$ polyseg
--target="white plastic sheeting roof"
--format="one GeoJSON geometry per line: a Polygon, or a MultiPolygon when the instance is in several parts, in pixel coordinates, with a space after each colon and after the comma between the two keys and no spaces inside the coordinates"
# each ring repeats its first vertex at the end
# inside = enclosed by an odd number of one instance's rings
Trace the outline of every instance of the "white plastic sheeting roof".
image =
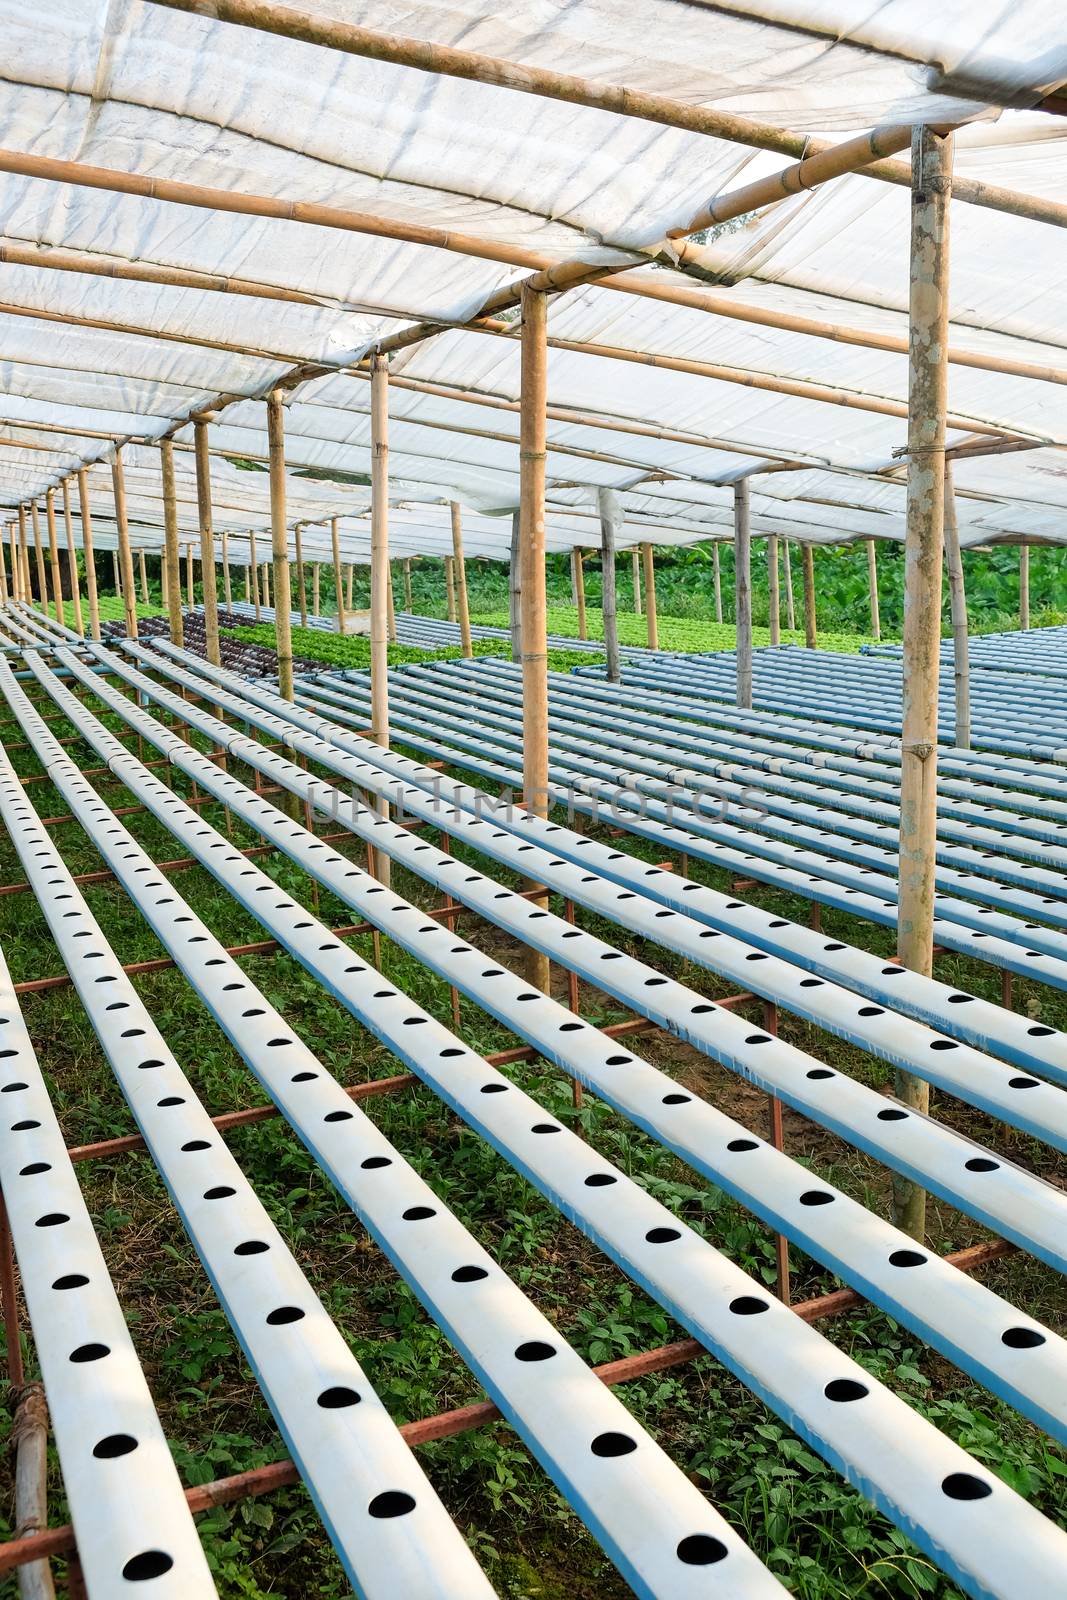
{"type": "MultiPolygon", "coordinates": [[[[0,0],[7,47],[0,147],[234,191],[316,201],[452,231],[552,260],[616,261],[655,244],[713,194],[782,167],[783,156],[613,113],[356,57],[132,0],[60,0],[39,12],[0,0]]],[[[302,362],[344,368],[410,320],[462,321],[522,270],[446,249],[10,176],[0,179],[0,241],[111,261],[234,276],[312,298],[312,305],[8,264],[0,266],[0,425],[0,465],[0,502],[14,507],[110,449],[110,438],[157,439],[220,395],[242,395],[210,429],[214,450],[265,457],[265,394],[302,362]]],[[[939,7],[889,0],[873,11],[854,0],[692,4],[669,0],[517,0],[499,17],[481,0],[396,5],[337,1],[304,10],[760,119],[793,130],[843,134],[892,120],[959,120],[1001,105],[1031,107],[1067,77],[1067,48],[1044,0],[955,0],[939,7]]],[[[558,348],[550,351],[549,401],[594,417],[549,420],[549,546],[597,542],[596,487],[619,489],[629,538],[665,543],[731,534],[731,480],[778,455],[811,466],[754,480],[754,531],[807,539],[902,538],[904,494],[898,475],[903,418],[558,348]],[[661,439],[629,431],[631,423],[687,436],[661,439]]],[[[395,375],[470,393],[468,400],[391,387],[391,434],[395,547],[445,549],[450,498],[464,503],[467,551],[504,554],[518,491],[517,414],[473,401],[518,399],[516,342],[454,330],[400,353],[395,375]]],[[[907,333],[908,191],[856,175],[786,201],[712,238],[703,259],[736,303],[897,335],[907,333]]],[[[820,383],[877,401],[905,399],[906,357],[587,286],[550,304],[550,335],[820,383]]],[[[1045,442],[1035,451],[956,463],[962,540],[1067,537],[1067,404],[1063,382],[952,367],[950,445],[965,441],[972,421],[1045,442]]],[[[959,203],[952,207],[953,345],[1067,371],[1061,241],[1054,227],[959,203]]],[[[338,515],[347,550],[365,549],[367,490],[362,484],[310,482],[292,474],[303,467],[364,477],[370,470],[369,390],[364,377],[339,372],[296,387],[285,410],[290,524],[338,515]]],[[[957,172],[1053,199],[1067,192],[1067,121],[1023,109],[971,124],[956,137],[957,172]]],[[[269,528],[266,479],[213,460],[216,531],[269,528]]],[[[163,529],[157,452],[127,449],[132,538],[156,549],[163,529]]],[[[109,471],[92,472],[94,527],[106,545],[112,509],[109,471]]],[[[190,460],[179,456],[183,532],[197,529],[190,460]]],[[[639,277],[693,288],[690,277],[647,268],[639,277]]]]}

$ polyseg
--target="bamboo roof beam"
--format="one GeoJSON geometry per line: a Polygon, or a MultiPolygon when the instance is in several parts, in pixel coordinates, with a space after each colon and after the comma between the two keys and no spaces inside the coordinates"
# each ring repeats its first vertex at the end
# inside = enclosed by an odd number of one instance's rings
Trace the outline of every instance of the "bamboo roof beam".
{"type": "MultiPolygon", "coordinates": [[[[662,283],[636,269],[598,279],[596,287],[683,306],[740,321],[872,349],[907,354],[907,335],[883,333],[735,301],[731,296],[709,290],[662,283]]],[[[39,268],[114,277],[134,277],[138,281],[291,302],[319,308],[330,306],[340,310],[370,311],[383,317],[396,314],[379,308],[338,302],[285,288],[142,263],[132,264],[129,271],[105,270],[116,264],[76,252],[37,247],[19,248],[0,242],[0,260],[39,268]]],[[[949,346],[949,364],[1062,384],[1067,383],[1067,368],[949,346]]],[[[171,338],[130,324],[85,319],[84,325],[105,327],[111,331],[171,338]]],[[[76,319],[60,313],[44,313],[6,303],[0,310],[76,325],[76,319]]],[[[199,343],[208,348],[230,348],[269,359],[292,359],[275,353],[182,337],[184,343],[199,343]]],[[[461,323],[437,322],[423,326],[437,332],[461,323]]],[[[551,266],[548,256],[540,261],[543,268],[551,266]]],[[[511,301],[517,305],[517,286],[511,301]]],[[[95,436],[84,429],[78,435],[95,436]]]]}
{"type": "MultiPolygon", "coordinates": [[[[832,143],[710,107],[690,104],[667,97],[482,55],[471,51],[380,32],[261,0],[152,0],[158,5],[188,13],[209,15],[212,19],[424,72],[490,84],[519,92],[602,110],[785,155],[799,162],[833,148],[832,143]]],[[[1067,227],[1067,205],[973,180],[955,180],[953,199],[1067,227]]],[[[910,162],[879,158],[860,169],[866,177],[911,188],[910,162]]]]}

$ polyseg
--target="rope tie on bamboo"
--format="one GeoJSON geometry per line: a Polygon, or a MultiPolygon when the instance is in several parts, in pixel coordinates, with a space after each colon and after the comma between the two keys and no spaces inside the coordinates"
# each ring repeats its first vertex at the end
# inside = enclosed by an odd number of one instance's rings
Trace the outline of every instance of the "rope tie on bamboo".
{"type": "Polygon", "coordinates": [[[936,747],[931,741],[903,741],[901,747],[902,751],[911,753],[917,756],[920,761],[926,761],[934,751],[936,747]]]}

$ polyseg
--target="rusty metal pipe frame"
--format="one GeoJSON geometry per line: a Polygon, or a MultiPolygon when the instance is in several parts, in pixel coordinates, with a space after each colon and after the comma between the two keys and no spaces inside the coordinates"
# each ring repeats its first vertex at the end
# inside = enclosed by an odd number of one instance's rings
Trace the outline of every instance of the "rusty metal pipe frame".
{"type": "MultiPolygon", "coordinates": [[[[766,1400],[789,1417],[792,1424],[836,1464],[848,1464],[851,1475],[857,1472],[867,1493],[892,1516],[908,1519],[910,1531],[916,1533],[913,1499],[917,1457],[912,1457],[903,1476],[891,1468],[886,1472],[887,1442],[891,1435],[899,1452],[902,1429],[911,1432],[912,1412],[894,1415],[900,1403],[873,1384],[860,1383],[864,1395],[850,1391],[849,1398],[866,1401],[861,1440],[839,1409],[835,1383],[860,1380],[830,1378],[820,1404],[811,1385],[813,1370],[821,1371],[817,1384],[826,1376],[826,1363],[833,1367],[839,1356],[814,1345],[810,1351],[797,1344],[798,1329],[785,1308],[780,1306],[778,1329],[769,1317],[741,1330],[736,1320],[750,1280],[697,1235],[674,1225],[677,1220],[643,1191],[609,1168],[605,1175],[613,1179],[611,1195],[599,1206],[583,1191],[579,1163],[590,1159],[582,1141],[557,1124],[530,1123],[530,1117],[545,1116],[541,1109],[505,1079],[487,1078],[490,1083],[499,1081],[501,1094],[488,1095],[485,1086],[488,1067],[473,1061],[466,1072],[456,1059],[444,1070],[437,1065],[438,1041],[455,1039],[410,1001],[400,998],[405,1010],[417,1014],[389,1023],[390,1008],[374,1004],[361,992],[367,985],[345,980],[321,953],[322,926],[293,920],[304,913],[289,902],[273,908],[256,898],[259,885],[240,881],[261,876],[247,865],[236,877],[228,872],[226,858],[211,853],[214,848],[225,848],[225,841],[202,828],[192,812],[183,817],[169,790],[149,775],[139,776],[136,761],[101,727],[99,748],[115,747],[114,764],[135,791],[157,792],[163,815],[175,832],[192,830],[192,849],[199,850],[219,880],[274,931],[281,932],[292,954],[319,977],[320,981],[381,1037],[456,1110],[588,1233],[603,1248],[766,1400]],[[890,1430],[873,1452],[866,1446],[885,1431],[890,1430]],[[661,1239],[676,1242],[670,1252],[658,1249],[661,1239]],[[422,1024],[417,1035],[402,1032],[415,1021],[422,1024]],[[644,1245],[637,1244],[633,1228],[644,1229],[644,1245]],[[551,1140],[535,1137],[546,1131],[558,1135],[551,1140]],[[719,1297],[732,1297],[724,1309],[719,1297]],[[297,925],[309,931],[298,935],[297,925]],[[207,834],[208,844],[198,842],[207,834]]],[[[934,1552],[963,1585],[977,1594],[974,1546],[945,1533],[940,1515],[936,1538],[919,1526],[918,1540],[934,1552]]],[[[211,777],[224,785],[237,815],[269,814],[259,826],[283,825],[288,839],[298,835],[318,845],[304,829],[293,829],[286,818],[231,778],[222,779],[212,766],[211,777]]],[[[1054,1560],[1052,1549],[1034,1550],[1035,1540],[1054,1545],[1051,1528],[1041,1530],[1025,1515],[1027,1550],[1033,1550],[1031,1578],[1042,1583],[1044,1566],[1054,1560]]],[[[921,1448],[920,1478],[933,1454],[935,1473],[944,1473],[950,1457],[944,1454],[946,1442],[933,1429],[921,1448]]],[[[364,894],[383,895],[382,886],[340,857],[334,858],[352,885],[348,895],[355,901],[362,883],[364,894]]],[[[224,1002],[213,1004],[203,977],[197,985],[228,1032],[238,1042],[224,1002]]],[[[141,895],[140,902],[161,937],[167,942],[166,924],[172,913],[155,914],[141,895]]],[[[1010,1585],[1014,1581],[1003,1560],[987,1547],[980,1557],[983,1573],[988,1560],[1001,1560],[1001,1582],[1010,1585]]],[[[291,1121],[322,1162],[323,1158],[297,1112],[286,1111],[291,1121]]],[[[195,755],[183,746],[173,751],[177,761],[197,763],[195,755]]],[[[122,859],[132,842],[128,838],[114,848],[113,862],[122,859]]],[[[390,824],[376,819],[379,839],[397,830],[390,824]]],[[[924,1286],[927,1297],[937,1297],[931,1274],[926,1273],[924,1286]]],[[[538,1005],[555,1009],[555,1002],[531,993],[538,1005]]],[[[774,1303],[757,1298],[755,1302],[763,1312],[772,1312],[774,1303]]],[[[194,937],[211,948],[210,936],[201,928],[194,937]]],[[[469,1055],[456,1041],[444,1053],[469,1055]]],[[[385,909],[382,925],[392,934],[390,908],[385,909]]],[[[918,1434],[908,1443],[907,1454],[920,1449],[918,1434]]],[[[9,699],[18,694],[17,685],[4,683],[9,699]]],[[[433,952],[425,959],[432,968],[441,966],[433,952]]],[[[130,708],[139,725],[152,721],[130,708]]],[[[266,1080],[245,1048],[244,1053],[261,1079],[266,1080]]],[[[180,743],[155,724],[171,746],[180,743]]],[[[973,1525],[967,1532],[972,1541],[981,1530],[973,1525]]],[[[891,1259],[890,1270],[909,1264],[891,1259]]],[[[79,717],[87,724],[90,716],[78,707],[79,717]]],[[[1012,1506],[1007,1516],[1013,1522],[1018,1508],[1012,1506]]],[[[934,1266],[930,1257],[921,1257],[922,1265],[934,1266]]],[[[954,1499],[950,1488],[941,1489],[946,1498],[954,1499]]],[[[189,921],[188,908],[183,908],[182,922],[189,921]]],[[[991,1318],[982,1315],[979,1320],[988,1327],[991,1318]]],[[[770,1150],[772,1160],[786,1160],[770,1150]]],[[[63,697],[67,693],[57,684],[56,692],[63,697]]],[[[1052,1355],[1052,1340],[1043,1345],[1052,1355]]],[[[956,1481],[950,1472],[943,1484],[956,1481]]],[[[741,1141],[746,1151],[754,1141],[741,1141]]],[[[725,1119],[730,1130],[739,1126],[725,1119]]],[[[269,879],[264,884],[279,892],[269,879]]],[[[401,904],[400,911],[415,909],[401,904]]]]}

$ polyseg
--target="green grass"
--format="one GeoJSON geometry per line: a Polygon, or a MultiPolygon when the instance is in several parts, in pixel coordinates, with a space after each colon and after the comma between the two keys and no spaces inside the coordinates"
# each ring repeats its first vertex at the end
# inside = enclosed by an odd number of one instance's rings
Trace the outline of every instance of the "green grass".
{"type": "MultiPolygon", "coordinates": [[[[879,1514],[711,1357],[624,1386],[619,1395],[799,1600],[960,1600],[958,1592],[879,1514]]],[[[184,1481],[195,1484],[279,1458],[285,1451],[243,1357],[147,1156],[130,1155],[76,1169],[184,1481]]],[[[614,1359],[682,1336],[672,1320],[425,1087],[367,1104],[374,1121],[590,1363],[614,1359]]],[[[280,1118],[230,1131],[229,1144],[396,1421],[406,1421],[481,1398],[474,1378],[280,1118]]],[[[505,1600],[624,1600],[630,1592],[505,1424],[420,1448],[419,1458],[505,1600]]],[[[1067,1519],[1067,1459],[1042,1433],[929,1350],[891,1318],[866,1307],[820,1326],[828,1337],[1058,1522],[1067,1519]]],[[[771,1233],[735,1202],[590,1094],[575,1112],[567,1079],[551,1065],[518,1063],[505,1069],[515,1082],[761,1281],[773,1281],[771,1233]]],[[[340,1600],[349,1590],[304,1489],[211,1510],[198,1521],[223,1600],[340,1600]]],[[[25,995],[22,1007],[70,1144],[133,1132],[132,1119],[72,989],[25,995]]],[[[398,1061],[288,956],[244,958],[243,966],[332,1073],[348,1085],[399,1071],[398,1061]]],[[[170,971],[137,977],[138,989],[213,1115],[263,1101],[263,1092],[187,983],[170,971]]],[[[638,1041],[640,1054],[762,1135],[766,1133],[766,1097],[676,1038],[657,1034],[638,1041]]],[[[890,1202],[886,1169],[832,1135],[786,1112],[789,1153],[882,1215],[890,1202]]],[[[16,982],[62,970],[46,922],[30,895],[0,896],[0,939],[16,982]]],[[[1060,1276],[1021,1252],[986,1269],[986,1283],[1060,1332],[1067,1330],[1067,1292],[1060,1276]]],[[[127,963],[159,957],[162,948],[117,885],[102,882],[84,890],[109,942],[127,963]]],[[[204,870],[176,872],[171,882],[227,945],[255,941],[263,930],[204,870]]],[[[994,1141],[1006,1157],[1055,1180],[1057,1159],[1043,1146],[956,1101],[935,1095],[937,1114],[973,1138],[994,1141]]],[[[781,1037],[879,1089],[892,1074],[886,1064],[783,1013],[781,1037]]],[[[730,984],[581,911],[577,921],[709,997],[722,996],[730,984]]],[[[450,1026],[449,988],[384,938],[381,964],[387,979],[450,1026]]],[[[351,912],[279,855],[261,863],[295,903],[314,905],[328,925],[352,921],[351,912]]],[[[944,1252],[983,1237],[982,1228],[935,1199],[930,1210],[930,1246],[944,1252]]],[[[1067,1027],[1067,995],[1017,979],[1018,1011],[1052,1027],[1067,1027]]],[[[959,956],[936,957],[938,978],[992,999],[999,993],[995,970],[959,956]]],[[[459,1033],[485,1054],[516,1042],[489,1014],[464,1000],[459,1033]]],[[[890,933],[837,912],[823,912],[826,935],[888,954],[890,933]]],[[[95,871],[101,859],[79,827],[64,823],[53,834],[73,872],[95,871]]],[[[178,855],[172,835],[143,812],[123,821],[157,861],[178,855]]],[[[792,1287],[798,1301],[838,1286],[834,1276],[794,1250],[792,1287]]],[[[514,965],[515,950],[484,924],[465,919],[463,935],[493,959],[514,965]]],[[[782,917],[805,918],[804,901],[760,886],[745,897],[782,917]]],[[[583,983],[581,1014],[599,1026],[622,1019],[621,1008],[583,983]]],[[[41,816],[66,812],[62,797],[45,781],[26,790],[41,816]]],[[[439,896],[399,869],[395,891],[426,908],[439,896]]],[[[9,837],[0,836],[0,883],[22,878],[9,837]]],[[[51,1522],[67,1518],[55,1454],[50,1465],[51,1522]]],[[[129,793],[109,775],[92,780],[111,805],[129,804],[129,793]]],[[[691,862],[691,876],[728,891],[730,875],[691,862]]],[[[11,1506],[11,1461],[2,1455],[0,1509],[11,1506]]],[[[628,835],[622,847],[652,861],[662,850],[628,835]]],[[[41,771],[26,749],[11,751],[20,773],[41,771]]],[[[70,750],[83,770],[100,764],[85,745],[70,750]]],[[[374,959],[371,939],[350,940],[362,959],[374,959]]],[[[221,807],[205,805],[204,818],[225,829],[221,807]]],[[[235,822],[238,849],[260,839],[235,822]]],[[[456,855],[484,868],[470,848],[455,844],[456,855]]],[[[29,1374],[37,1372],[32,1344],[23,1339],[29,1374]]],[[[741,1012],[758,1026],[759,1004],[741,1012]]],[[[339,848],[360,860],[355,840],[339,848]]]]}
{"type": "MultiPolygon", "coordinates": [[[[692,618],[658,615],[658,643],[661,650],[681,652],[731,650],[735,647],[735,630],[732,624],[701,621],[692,618]]],[[[646,618],[630,613],[618,613],[619,642],[624,645],[643,646],[648,642],[646,618]]],[[[572,607],[554,607],[548,611],[547,625],[550,634],[578,637],[578,612],[572,607]]],[[[819,633],[819,648],[857,653],[863,644],[873,642],[870,636],[859,634],[819,633]]],[[[603,639],[602,612],[587,606],[586,615],[588,636],[593,639],[603,639]]],[[[508,626],[507,612],[491,612],[472,617],[472,621],[482,625],[508,626]]],[[[804,633],[782,630],[782,643],[804,644],[804,633]]],[[[756,646],[769,644],[769,631],[756,626],[752,632],[756,646]]]]}
{"type": "MultiPolygon", "coordinates": [[[[121,596],[110,593],[98,594],[98,608],[101,621],[125,621],[124,601],[121,596]]],[[[147,605],[139,601],[136,608],[137,616],[141,618],[167,614],[162,606],[152,603],[147,605]]],[[[88,612],[83,600],[83,618],[88,622],[88,612]]]]}
{"type": "MultiPolygon", "coordinates": [[[[340,667],[354,669],[370,669],[370,642],[365,636],[330,633],[320,629],[293,627],[292,632],[293,654],[340,667]]],[[[462,652],[459,646],[433,650],[391,643],[388,648],[389,665],[401,665],[461,658],[462,652]]],[[[223,630],[229,637],[275,649],[277,637],[272,623],[223,630]]],[[[550,653],[550,664],[555,670],[566,671],[572,666],[596,659],[587,652],[558,650],[550,653]]],[[[472,649],[475,656],[510,656],[510,643],[505,640],[473,640],[472,649]]]]}

